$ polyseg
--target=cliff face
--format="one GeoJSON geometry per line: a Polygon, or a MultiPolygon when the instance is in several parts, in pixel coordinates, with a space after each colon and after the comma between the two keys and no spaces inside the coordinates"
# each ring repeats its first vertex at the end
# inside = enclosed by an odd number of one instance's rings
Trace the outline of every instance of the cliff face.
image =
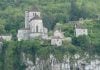
{"type": "Polygon", "coordinates": [[[25,58],[27,57],[22,58],[27,60],[24,60],[24,62],[27,67],[24,69],[29,70],[73,70],[77,69],[76,70],[78,69],[85,70],[91,69],[95,70],[93,69],[98,70],[99,67],[100,69],[100,65],[98,64],[100,64],[100,60],[96,59],[97,57],[93,60],[90,60],[90,62],[87,62],[87,59],[81,58],[83,59],[78,59],[80,56],[77,54],[76,54],[74,59],[70,59],[69,57],[66,57],[62,60],[65,60],[61,62],[57,61],[57,60],[53,55],[49,55],[51,56],[46,60],[41,60],[40,58],[36,58],[36,60],[34,64],[33,61],[28,58],[30,57],[25,58]]]}

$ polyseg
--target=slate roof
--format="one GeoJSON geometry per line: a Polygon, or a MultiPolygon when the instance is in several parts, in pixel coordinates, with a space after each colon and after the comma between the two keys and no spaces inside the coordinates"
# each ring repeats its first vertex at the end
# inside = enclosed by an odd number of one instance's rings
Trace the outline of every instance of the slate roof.
{"type": "Polygon", "coordinates": [[[31,19],[30,19],[29,23],[30,22],[33,20],[41,20],[41,17],[40,17],[37,15],[31,19]]]}

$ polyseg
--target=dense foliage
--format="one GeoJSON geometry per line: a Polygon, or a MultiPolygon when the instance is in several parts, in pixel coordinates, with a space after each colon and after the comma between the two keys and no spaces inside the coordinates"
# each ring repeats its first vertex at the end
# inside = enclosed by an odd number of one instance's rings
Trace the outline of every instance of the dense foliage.
{"type": "Polygon", "coordinates": [[[63,46],[59,47],[51,46],[49,42],[46,41],[45,44],[41,44],[41,40],[23,41],[18,42],[18,41],[3,42],[3,44],[2,51],[0,48],[0,70],[26,70],[23,68],[27,67],[22,63],[22,54],[23,52],[27,54],[27,58],[28,56],[35,64],[35,58],[38,57],[42,60],[46,60],[49,58],[49,54],[54,54],[58,61],[62,62],[63,56],[66,55],[67,55],[71,58],[69,59],[73,59],[73,56],[78,53],[78,54],[83,57],[80,58],[84,58],[83,56],[85,52],[86,52],[93,55],[96,54],[96,55],[100,55],[100,30],[100,21],[94,19],[97,19],[100,13],[100,9],[99,4],[100,6],[100,0],[0,0],[0,34],[13,34],[13,39],[16,40],[16,38],[17,30],[23,27],[24,25],[24,11],[35,6],[36,7],[38,7],[41,12],[42,18],[45,26],[49,28],[49,30],[53,29],[54,25],[59,22],[59,23],[64,24],[60,26],[65,33],[63,34],[67,37],[69,36],[73,38],[72,44],[70,43],[65,42],[65,43],[63,46]],[[74,24],[70,24],[69,21],[75,21],[80,19],[78,18],[90,19],[93,21],[84,21],[84,23],[83,25],[87,27],[89,30],[89,36],[83,36],[77,37],[79,38],[74,37],[74,24]]]}
{"type": "Polygon", "coordinates": [[[11,33],[15,34],[17,30],[23,26],[24,24],[24,14],[25,10],[26,10],[33,7],[38,7],[41,12],[42,18],[44,22],[45,26],[46,26],[50,29],[52,29],[56,23],[57,22],[62,22],[64,23],[70,20],[77,20],[82,17],[82,18],[86,19],[87,18],[97,18],[98,15],[99,17],[100,6],[99,8],[100,1],[98,0],[94,0],[96,1],[92,0],[91,1],[85,0],[49,0],[51,1],[47,0],[0,0],[0,33],[11,33]]]}
{"type": "Polygon", "coordinates": [[[23,41],[19,42],[15,41],[8,42],[4,42],[3,46],[2,50],[3,49],[0,56],[1,56],[0,59],[0,69],[5,70],[26,70],[23,68],[27,67],[23,64],[23,59],[22,55],[23,51],[27,56],[28,57],[34,62],[35,65],[35,58],[38,57],[42,60],[46,60],[48,59],[50,54],[52,54],[56,57],[58,61],[62,62],[63,56],[66,54],[70,54],[70,56],[72,56],[76,53],[78,52],[78,48],[71,44],[66,45],[68,46],[60,47],[56,47],[48,45],[49,46],[44,47],[42,46],[40,41],[38,40],[35,40],[31,41],[23,41]]]}

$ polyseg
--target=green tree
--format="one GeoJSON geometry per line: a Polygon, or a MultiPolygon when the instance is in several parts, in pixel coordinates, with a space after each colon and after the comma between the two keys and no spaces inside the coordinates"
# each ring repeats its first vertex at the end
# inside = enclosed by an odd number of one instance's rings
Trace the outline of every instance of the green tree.
{"type": "Polygon", "coordinates": [[[75,45],[80,47],[85,50],[85,49],[89,48],[90,44],[90,40],[88,36],[82,35],[84,36],[75,37],[73,38],[72,43],[75,45]]]}

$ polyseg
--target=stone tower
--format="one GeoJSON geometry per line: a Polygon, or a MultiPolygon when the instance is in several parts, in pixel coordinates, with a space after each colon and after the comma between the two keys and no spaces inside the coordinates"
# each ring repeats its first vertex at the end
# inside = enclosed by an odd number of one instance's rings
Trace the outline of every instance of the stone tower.
{"type": "Polygon", "coordinates": [[[40,13],[37,9],[38,8],[33,8],[33,9],[25,11],[25,28],[23,29],[18,30],[18,35],[17,33],[18,41],[25,40],[33,39],[39,37],[37,38],[47,39],[48,37],[48,29],[47,28],[43,26],[43,22],[41,18],[40,13]]]}
{"type": "Polygon", "coordinates": [[[40,13],[37,8],[33,8],[33,9],[25,11],[25,28],[30,28],[30,24],[29,24],[32,19],[36,16],[39,16],[40,18],[40,13]]]}

